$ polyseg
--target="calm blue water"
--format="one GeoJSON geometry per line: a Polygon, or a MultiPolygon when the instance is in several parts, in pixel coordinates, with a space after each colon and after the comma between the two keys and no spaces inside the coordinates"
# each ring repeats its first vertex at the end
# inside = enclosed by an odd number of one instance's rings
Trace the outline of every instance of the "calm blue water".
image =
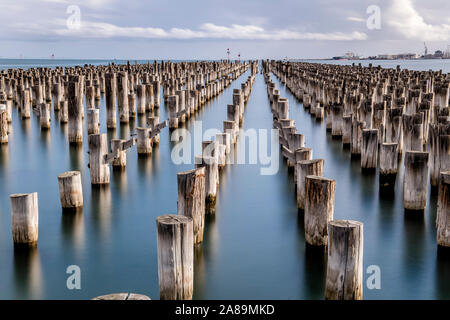
{"type": "MultiPolygon", "coordinates": [[[[158,300],[157,255],[155,218],[161,214],[176,213],[177,190],[176,173],[193,168],[191,164],[175,165],[171,160],[172,143],[167,128],[161,134],[159,146],[149,158],[138,157],[134,147],[127,154],[127,169],[123,172],[112,171],[110,187],[91,188],[88,169],[87,136],[81,148],[69,147],[67,140],[67,125],[62,125],[52,116],[52,126],[49,132],[41,132],[37,116],[22,122],[14,108],[10,143],[0,148],[0,299],[85,299],[112,292],[138,292],[158,300]],[[28,253],[14,252],[12,242],[9,194],[35,191],[39,193],[39,248],[28,253]],[[76,215],[62,214],[58,194],[57,175],[68,170],[80,170],[83,178],[84,211],[76,215]],[[82,290],[66,289],[66,267],[73,264],[79,265],[82,273],[82,290]]],[[[326,262],[326,252],[306,249],[304,239],[303,216],[297,212],[293,175],[280,158],[280,169],[277,175],[260,176],[261,165],[230,165],[222,172],[215,216],[206,217],[205,241],[196,252],[195,269],[195,299],[323,299],[326,262]]],[[[325,159],[324,177],[336,179],[335,218],[364,221],[364,266],[380,265],[382,278],[382,290],[364,290],[364,299],[450,299],[450,258],[438,252],[435,238],[436,194],[429,191],[427,209],[423,217],[412,217],[404,214],[402,195],[403,171],[397,178],[396,192],[388,197],[379,195],[377,174],[361,175],[359,160],[351,160],[349,150],[343,150],[340,141],[333,140],[326,134],[325,123],[317,122],[304,112],[302,105],[272,76],[283,97],[289,98],[291,118],[295,120],[299,132],[305,135],[306,145],[313,148],[313,157],[325,159]]],[[[273,124],[263,76],[258,74],[245,112],[244,129],[270,129],[273,124]]],[[[193,133],[193,120],[201,120],[204,130],[211,128],[222,129],[222,123],[226,118],[226,105],[232,101],[232,90],[248,78],[248,71],[186,123],[186,127],[193,133]]],[[[144,119],[138,117],[135,122],[108,133],[108,138],[116,137],[127,138],[144,119]]],[[[101,132],[106,132],[105,107],[103,97],[101,103],[101,132]]],[[[246,152],[242,138],[236,147],[237,152],[246,152]]],[[[168,118],[163,104],[160,109],[160,120],[168,118]]],[[[80,61],[81,65],[92,62],[80,61]]]]}

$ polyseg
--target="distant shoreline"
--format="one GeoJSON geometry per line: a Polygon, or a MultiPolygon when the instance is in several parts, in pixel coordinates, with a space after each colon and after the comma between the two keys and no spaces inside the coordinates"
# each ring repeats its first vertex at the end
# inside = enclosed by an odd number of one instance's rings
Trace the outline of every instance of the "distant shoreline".
{"type": "Polygon", "coordinates": [[[364,59],[339,59],[327,58],[323,58],[321,59],[293,59],[296,60],[315,60],[334,61],[433,61],[446,60],[450,60],[450,58],[426,58],[408,59],[383,59],[379,58],[375,59],[368,59],[370,58],[364,59]]]}
{"type": "MultiPolygon", "coordinates": [[[[159,61],[212,61],[227,60],[225,59],[87,59],[79,58],[75,59],[67,58],[56,59],[42,58],[4,58],[0,57],[0,61],[42,61],[51,62],[66,61],[64,62],[73,61],[84,61],[101,62],[128,61],[133,62],[138,61],[142,62],[143,61],[150,62],[159,61]]],[[[284,60],[319,61],[429,61],[450,60],[450,58],[428,58],[406,59],[383,59],[379,58],[375,59],[364,58],[358,59],[344,59],[322,58],[279,58],[250,58],[248,59],[240,59],[244,61],[247,60],[284,60]]],[[[232,59],[232,61],[239,60],[237,59],[232,59]]]]}

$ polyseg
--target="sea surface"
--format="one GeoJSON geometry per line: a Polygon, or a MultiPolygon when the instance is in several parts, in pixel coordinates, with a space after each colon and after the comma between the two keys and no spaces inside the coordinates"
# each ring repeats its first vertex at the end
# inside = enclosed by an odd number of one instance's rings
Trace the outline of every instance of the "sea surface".
{"type": "MultiPolygon", "coordinates": [[[[159,299],[155,218],[161,214],[177,213],[177,172],[193,169],[193,164],[175,165],[170,157],[175,145],[167,128],[162,131],[159,146],[154,149],[151,157],[137,157],[136,146],[128,151],[126,171],[111,171],[111,184],[106,188],[92,188],[89,177],[86,127],[83,147],[70,147],[67,138],[67,125],[60,124],[53,110],[50,131],[41,131],[36,115],[25,121],[20,119],[17,109],[13,108],[12,130],[8,144],[0,147],[0,299],[89,299],[99,295],[121,292],[135,292],[159,299]],[[9,194],[39,192],[39,243],[36,249],[28,251],[15,251],[12,244],[9,194]],[[84,210],[77,214],[62,213],[59,200],[57,175],[68,170],[81,170],[83,184],[84,210]],[[65,272],[71,264],[81,268],[81,290],[68,290],[66,283],[69,274],[65,272]]],[[[297,210],[293,174],[279,155],[280,168],[275,175],[260,175],[265,163],[228,165],[220,175],[220,184],[215,215],[207,215],[204,242],[195,252],[194,299],[323,299],[326,273],[326,251],[309,249],[305,244],[303,214],[297,210]]],[[[403,207],[403,167],[401,165],[394,194],[384,195],[379,192],[378,173],[362,175],[359,160],[351,160],[349,150],[343,150],[341,141],[332,139],[325,129],[325,123],[314,120],[276,78],[272,76],[283,97],[289,98],[290,117],[295,120],[298,131],[305,135],[306,146],[313,148],[313,157],[325,159],[324,176],[336,180],[335,219],[352,219],[364,222],[364,284],[370,275],[366,271],[370,265],[379,266],[381,271],[381,290],[364,288],[364,299],[450,299],[450,255],[437,250],[435,221],[437,193],[430,189],[427,198],[427,209],[423,215],[405,214],[403,207]]],[[[203,129],[222,129],[227,105],[232,102],[232,91],[250,76],[247,71],[220,95],[209,102],[184,125],[194,137],[194,121],[201,121],[203,129]]],[[[272,117],[263,76],[258,73],[245,112],[243,129],[272,129],[272,117]]],[[[106,64],[112,61],[74,60],[0,60],[0,68],[18,68],[68,66],[90,64],[106,64]]],[[[138,117],[128,125],[121,125],[113,132],[106,129],[105,102],[103,96],[100,102],[101,132],[113,137],[128,139],[138,125],[144,125],[144,117],[138,117]]],[[[402,66],[419,70],[450,70],[450,60],[414,61],[372,62],[387,67],[402,66]]],[[[248,140],[240,138],[235,152],[247,154],[248,140]]],[[[166,105],[160,106],[160,120],[167,119],[166,105]]],[[[190,157],[194,156],[193,144],[190,157]]],[[[342,63],[319,60],[328,63],[342,63]]]]}

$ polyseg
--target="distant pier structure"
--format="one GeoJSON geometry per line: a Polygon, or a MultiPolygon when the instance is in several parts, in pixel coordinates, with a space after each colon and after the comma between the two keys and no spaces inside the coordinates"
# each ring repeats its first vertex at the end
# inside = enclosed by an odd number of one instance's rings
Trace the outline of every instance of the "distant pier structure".
{"type": "Polygon", "coordinates": [[[350,220],[334,220],[334,191],[340,187],[332,178],[322,177],[324,163],[318,166],[320,159],[312,158],[313,146],[310,154],[306,155],[303,144],[309,137],[304,137],[301,144],[295,143],[292,137],[302,135],[289,115],[286,98],[280,97],[280,92],[271,78],[271,73],[278,78],[316,121],[325,121],[325,130],[336,140],[341,140],[343,149],[349,149],[351,157],[360,159],[361,175],[375,175],[378,169],[380,194],[400,188],[403,193],[404,215],[422,216],[429,205],[427,193],[430,187],[438,192],[436,225],[437,233],[436,245],[450,249],[450,199],[449,194],[450,146],[450,74],[445,74],[440,71],[413,71],[399,68],[387,69],[372,66],[364,67],[360,64],[344,65],[268,60],[263,60],[262,66],[274,121],[274,128],[278,129],[282,153],[288,164],[293,161],[296,165],[295,178],[298,208],[304,214],[305,238],[308,245],[326,247],[328,252],[325,299],[362,299],[363,223],[350,220]],[[396,178],[399,171],[404,172],[403,185],[396,184],[396,178]]]}

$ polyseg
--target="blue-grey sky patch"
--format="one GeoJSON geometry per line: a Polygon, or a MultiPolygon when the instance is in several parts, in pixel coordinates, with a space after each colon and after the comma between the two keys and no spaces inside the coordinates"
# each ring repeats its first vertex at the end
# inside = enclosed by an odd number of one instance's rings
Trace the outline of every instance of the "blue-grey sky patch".
{"type": "Polygon", "coordinates": [[[2,24],[0,31],[1,57],[47,58],[52,54],[59,58],[93,58],[158,59],[162,58],[179,59],[218,59],[226,57],[226,49],[230,48],[234,57],[240,52],[242,58],[325,58],[351,51],[363,55],[373,55],[383,53],[422,52],[425,40],[430,50],[445,49],[450,42],[450,2],[435,0],[424,1],[410,0],[320,0],[316,1],[216,0],[181,1],[177,0],[126,0],[1,0],[0,5],[0,17],[2,24]],[[367,8],[371,5],[380,6],[381,28],[375,30],[367,28],[367,8]],[[67,20],[71,14],[66,12],[69,6],[79,6],[81,17],[79,28],[68,28],[67,20]]]}

